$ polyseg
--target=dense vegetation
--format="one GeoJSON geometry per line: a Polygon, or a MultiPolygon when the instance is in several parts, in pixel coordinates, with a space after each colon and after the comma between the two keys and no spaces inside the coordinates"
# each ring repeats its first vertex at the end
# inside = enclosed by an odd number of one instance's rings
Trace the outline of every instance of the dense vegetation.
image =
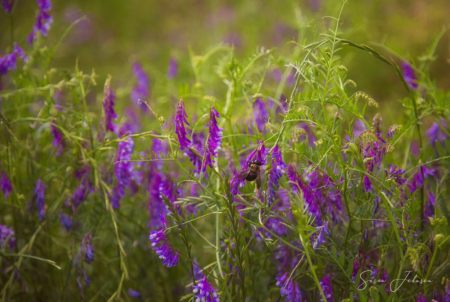
{"type": "Polygon", "coordinates": [[[52,17],[52,3],[48,0],[37,0],[35,23],[25,36],[16,39],[13,28],[27,25],[11,21],[22,5],[18,1],[4,0],[2,16],[10,18],[11,40],[0,60],[0,118],[2,135],[0,139],[0,280],[2,301],[88,301],[120,300],[176,301],[262,301],[450,301],[450,212],[449,196],[450,138],[450,91],[430,75],[439,42],[449,33],[444,29],[435,35],[419,60],[412,60],[385,46],[370,46],[352,41],[342,29],[346,2],[320,27],[299,19],[293,34],[297,37],[284,51],[260,46],[247,55],[232,43],[220,43],[198,54],[191,48],[171,58],[164,70],[149,72],[145,62],[134,59],[131,63],[133,79],[126,81],[80,68],[79,58],[70,69],[58,65],[58,53],[86,19],[76,19],[53,44],[45,37],[57,24],[52,17]],[[384,102],[358,87],[359,80],[370,84],[370,73],[350,60],[355,57],[371,60],[393,81],[394,93],[371,87],[384,102]]]}

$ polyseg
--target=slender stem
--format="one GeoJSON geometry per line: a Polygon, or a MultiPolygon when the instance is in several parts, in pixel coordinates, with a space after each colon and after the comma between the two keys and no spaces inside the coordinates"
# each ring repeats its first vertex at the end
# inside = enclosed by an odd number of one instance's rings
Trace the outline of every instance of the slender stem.
{"type": "MultiPolygon", "coordinates": [[[[431,270],[433,266],[434,261],[437,253],[438,248],[439,250],[439,245],[436,243],[435,249],[434,249],[432,258],[427,271],[425,278],[425,280],[427,280],[431,272],[431,270]]],[[[425,290],[425,294],[427,293],[428,289],[428,287],[426,287],[425,290]]]]}
{"type": "Polygon", "coordinates": [[[323,301],[327,302],[327,300],[319,281],[314,269],[309,252],[309,245],[305,242],[304,237],[303,230],[300,228],[298,228],[301,242],[304,248],[304,252],[306,253],[308,264],[309,262],[309,268],[313,276],[313,278],[319,290],[322,297],[323,301]]]}
{"type": "Polygon", "coordinates": [[[221,265],[220,256],[220,248],[219,250],[220,244],[220,231],[219,227],[220,223],[220,213],[216,214],[216,239],[216,257],[218,269],[219,269],[220,277],[223,278],[223,273],[221,265]]]}

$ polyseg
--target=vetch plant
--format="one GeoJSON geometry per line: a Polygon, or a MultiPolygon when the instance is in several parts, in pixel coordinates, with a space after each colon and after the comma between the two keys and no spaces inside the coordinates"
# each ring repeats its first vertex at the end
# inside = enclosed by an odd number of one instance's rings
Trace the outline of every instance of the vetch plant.
{"type": "MultiPolygon", "coordinates": [[[[51,62],[64,36],[54,45],[37,35],[47,36],[52,21],[50,1],[38,1],[39,13],[28,41],[34,48],[12,44],[0,61],[2,80],[0,119],[3,135],[0,139],[0,217],[1,301],[42,300],[125,300],[140,299],[156,301],[447,301],[450,294],[448,259],[450,233],[449,200],[450,112],[449,92],[438,88],[428,72],[430,61],[415,62],[400,55],[392,58],[371,47],[343,39],[341,12],[330,19],[328,31],[321,34],[317,28],[298,26],[299,38],[288,55],[279,55],[275,49],[259,48],[246,59],[230,45],[218,44],[199,56],[191,48],[185,58],[172,58],[158,79],[144,67],[149,65],[132,60],[130,83],[124,86],[110,76],[82,73],[77,62],[73,71],[62,70],[51,62]],[[379,62],[379,67],[396,76],[402,109],[392,122],[388,117],[389,106],[357,88],[357,81],[348,78],[347,53],[357,56],[371,56],[379,62]]],[[[4,1],[3,8],[10,15],[12,1],[4,1]]],[[[432,58],[435,46],[425,54],[432,58]]]]}

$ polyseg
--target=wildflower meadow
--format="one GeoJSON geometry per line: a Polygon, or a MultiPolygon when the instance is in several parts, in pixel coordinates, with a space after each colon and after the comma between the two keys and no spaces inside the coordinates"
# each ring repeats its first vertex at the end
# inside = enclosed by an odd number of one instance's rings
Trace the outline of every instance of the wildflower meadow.
{"type": "MultiPolygon", "coordinates": [[[[359,9],[350,1],[268,2],[258,8],[231,1],[205,22],[205,35],[191,32],[210,3],[219,1],[200,1],[196,9],[183,12],[187,19],[149,20],[148,48],[134,47],[129,40],[139,41],[129,29],[145,18],[138,13],[145,5],[169,18],[180,1],[169,4],[140,1],[128,18],[109,17],[105,24],[131,38],[117,38],[114,31],[96,31],[95,17],[88,9],[99,4],[78,1],[84,8],[78,11],[59,0],[3,0],[0,15],[0,280],[0,301],[260,301],[374,301],[450,302],[450,63],[448,23],[426,34],[414,55],[402,47],[408,38],[373,41],[366,33],[379,31],[388,36],[392,30],[377,26],[358,27],[351,20],[371,11],[359,9]],[[265,17],[256,22],[232,23],[245,11],[259,12],[265,17]],[[179,21],[182,25],[167,40],[175,42],[170,51],[158,37],[179,21]],[[280,15],[288,22],[269,28],[280,15]],[[222,40],[210,43],[221,32],[222,40]]],[[[139,2],[100,1],[102,10],[120,13],[139,2]]],[[[450,8],[447,3],[424,2],[422,9],[437,14],[450,8]]],[[[385,5],[393,7],[399,1],[371,1],[360,5],[385,5]]],[[[395,13],[386,17],[387,22],[398,17],[395,13]]]]}

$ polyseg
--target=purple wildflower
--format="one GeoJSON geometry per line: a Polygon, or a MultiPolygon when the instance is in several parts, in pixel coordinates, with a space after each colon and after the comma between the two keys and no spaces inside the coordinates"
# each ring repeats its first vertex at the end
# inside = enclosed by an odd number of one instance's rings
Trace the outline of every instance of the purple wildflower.
{"type": "Polygon", "coordinates": [[[86,233],[83,238],[82,242],[81,243],[80,257],[82,257],[84,261],[88,264],[90,264],[94,259],[94,250],[91,244],[91,241],[92,235],[88,233],[86,233]]]}
{"type": "Polygon", "coordinates": [[[6,73],[11,70],[15,70],[17,68],[16,64],[18,56],[19,57],[25,62],[28,60],[22,48],[15,44],[14,49],[12,53],[6,55],[0,59],[0,75],[4,74],[8,74],[6,73]]]}
{"type": "Polygon", "coordinates": [[[396,165],[390,164],[390,166],[389,173],[386,168],[385,170],[385,174],[386,172],[387,179],[391,179],[395,181],[399,186],[403,185],[406,181],[407,180],[403,178],[400,176],[406,173],[406,171],[402,169],[397,167],[396,165]]]}
{"type": "MultiPolygon", "coordinates": [[[[411,195],[416,191],[423,186],[423,180],[422,175],[420,167],[415,173],[408,181],[406,185],[409,188],[411,195]]],[[[422,166],[424,177],[427,178],[434,175],[435,171],[433,170],[428,169],[424,166],[422,166]]]]}
{"type": "Polygon", "coordinates": [[[445,302],[450,302],[450,280],[448,281],[447,282],[447,283],[445,287],[445,293],[446,291],[445,300],[446,298],[445,302]]]}
{"type": "Polygon", "coordinates": [[[74,192],[72,195],[71,200],[75,203],[73,204],[77,207],[86,199],[88,191],[88,183],[87,178],[83,180],[78,187],[74,192]]]}
{"type": "Polygon", "coordinates": [[[150,220],[149,224],[150,228],[155,229],[159,229],[164,227],[162,220],[160,219],[160,215],[165,214],[167,211],[166,207],[161,196],[160,189],[161,184],[162,180],[159,173],[155,175],[149,188],[149,198],[148,202],[149,206],[149,212],[150,220]]]}
{"type": "Polygon", "coordinates": [[[410,64],[408,62],[404,61],[402,65],[403,76],[406,82],[411,88],[416,89],[419,87],[416,76],[414,70],[410,64]]]}
{"type": "Polygon", "coordinates": [[[178,137],[179,142],[181,151],[188,149],[192,142],[188,139],[184,124],[190,125],[189,124],[186,119],[187,115],[185,111],[184,101],[180,99],[179,104],[178,102],[177,109],[175,123],[175,131],[178,137]]]}
{"type": "Polygon", "coordinates": [[[14,4],[14,0],[3,0],[2,2],[2,6],[7,14],[10,14],[12,10],[12,8],[14,4]]]}
{"type": "Polygon", "coordinates": [[[275,196],[276,192],[274,186],[279,187],[279,180],[282,176],[282,174],[281,170],[279,170],[277,165],[276,165],[274,160],[272,158],[272,166],[269,172],[269,176],[268,183],[267,182],[268,187],[267,202],[269,207],[271,206],[274,201],[275,196]]]}
{"type": "Polygon", "coordinates": [[[52,124],[51,125],[51,131],[54,138],[53,142],[52,143],[53,148],[56,148],[56,156],[60,156],[65,146],[65,145],[61,131],[59,131],[57,127],[52,124]]]}
{"type": "MultiPolygon", "coordinates": [[[[436,141],[438,141],[441,143],[443,143],[447,137],[447,135],[443,129],[442,130],[438,123],[433,123],[431,127],[426,131],[426,136],[429,137],[430,141],[430,145],[434,147],[436,152],[436,141]]],[[[441,118],[440,122],[443,127],[448,128],[447,124],[443,118],[441,118]]]]}
{"type": "MultiPolygon", "coordinates": [[[[369,173],[372,173],[376,167],[380,164],[383,158],[387,152],[387,145],[380,144],[375,141],[368,143],[363,152],[364,157],[365,161],[365,167],[369,173]]],[[[364,191],[369,192],[372,190],[373,186],[368,176],[366,174],[364,177],[364,188],[363,186],[364,191]]]]}
{"type": "Polygon", "coordinates": [[[207,280],[206,275],[202,280],[197,283],[197,285],[193,285],[193,290],[194,296],[196,299],[196,301],[211,302],[219,302],[220,300],[218,295],[217,294],[217,290],[214,289],[211,283],[207,280]]]}
{"type": "Polygon", "coordinates": [[[400,126],[394,124],[394,125],[391,126],[388,131],[386,139],[390,139],[394,137],[396,132],[399,130],[400,126]]]}
{"type": "MultiPolygon", "coordinates": [[[[134,177],[134,162],[131,162],[132,158],[132,154],[134,146],[134,142],[132,138],[128,137],[125,141],[121,141],[118,143],[117,160],[114,166],[114,170],[115,174],[118,184],[117,189],[118,187],[120,197],[125,197],[125,189],[129,188],[132,181],[134,177]]],[[[120,131],[123,132],[123,130],[120,131]]]]}
{"type": "Polygon", "coordinates": [[[59,216],[60,222],[63,227],[64,227],[67,232],[70,230],[73,225],[73,221],[71,216],[64,213],[61,213],[59,216]]]}
{"type": "Polygon", "coordinates": [[[8,197],[12,190],[12,185],[7,175],[3,170],[2,172],[2,176],[0,180],[0,187],[6,199],[8,197]]]}
{"type": "Polygon", "coordinates": [[[419,296],[418,294],[416,302],[428,302],[426,297],[423,293],[419,293],[419,296]]]}
{"type": "Polygon", "coordinates": [[[173,58],[170,58],[168,70],[167,75],[168,78],[171,79],[176,77],[178,72],[178,63],[176,59],[172,57],[173,58]]]}
{"type": "Polygon", "coordinates": [[[280,291],[281,297],[286,296],[284,301],[293,302],[302,302],[302,298],[300,290],[298,284],[291,279],[293,278],[289,278],[289,274],[285,272],[281,277],[277,277],[276,280],[277,280],[276,285],[281,287],[280,291]]]}
{"type": "Polygon", "coordinates": [[[434,217],[436,201],[436,197],[434,193],[433,192],[429,192],[427,195],[429,202],[426,203],[425,208],[425,215],[428,217],[434,217]]]}
{"type": "Polygon", "coordinates": [[[198,172],[201,170],[202,164],[202,157],[198,155],[199,154],[203,154],[203,148],[204,134],[202,133],[194,133],[192,139],[191,149],[186,149],[185,151],[185,155],[187,155],[194,166],[196,168],[192,171],[194,172],[198,172]],[[198,154],[196,152],[195,154],[194,149],[198,152],[198,154]]]}
{"type": "Polygon", "coordinates": [[[163,265],[167,265],[168,268],[172,267],[177,265],[179,260],[179,252],[175,251],[174,249],[167,240],[166,231],[166,225],[165,220],[163,215],[161,215],[161,219],[164,226],[164,228],[158,231],[151,231],[149,238],[152,242],[152,246],[157,254],[159,255],[159,258],[163,260],[163,265]],[[162,245],[158,248],[157,244],[162,241],[162,245]]]}
{"type": "Polygon", "coordinates": [[[293,165],[290,163],[287,172],[287,174],[291,184],[293,192],[296,193],[302,192],[307,208],[311,215],[315,216],[317,225],[322,225],[321,212],[318,199],[314,192],[302,178],[297,172],[293,165]]]}
{"type": "Polygon", "coordinates": [[[222,137],[222,129],[217,126],[217,122],[216,118],[219,118],[219,114],[212,105],[210,113],[210,118],[209,133],[206,141],[204,159],[201,170],[204,173],[207,165],[213,168],[212,164],[216,162],[211,157],[217,159],[218,149],[220,149],[222,137]]]}
{"type": "Polygon", "coordinates": [[[267,201],[269,206],[273,203],[275,195],[275,190],[274,186],[279,187],[279,180],[282,176],[282,173],[285,173],[285,168],[286,170],[287,166],[282,159],[281,150],[278,149],[278,145],[277,144],[273,150],[272,157],[273,157],[272,162],[272,166],[269,172],[268,189],[267,201]],[[275,163],[276,160],[276,165],[275,163]]]}
{"type": "Polygon", "coordinates": [[[10,250],[13,250],[16,244],[15,232],[14,231],[12,228],[9,228],[5,225],[0,225],[0,246],[3,245],[8,239],[8,243],[10,250]]]}
{"type": "Polygon", "coordinates": [[[286,163],[285,163],[282,158],[281,149],[280,151],[277,144],[273,150],[272,156],[276,159],[277,167],[277,169],[284,171],[287,167],[286,163]]]}
{"type": "MultiPolygon", "coordinates": [[[[327,275],[324,279],[319,282],[322,289],[328,302],[333,302],[334,300],[332,294],[332,286],[330,278],[330,275],[327,275]]],[[[323,301],[322,297],[321,300],[322,301],[323,301]]]]}
{"type": "Polygon", "coordinates": [[[136,291],[131,288],[129,288],[128,293],[129,296],[134,298],[138,298],[138,299],[142,298],[142,297],[141,293],[140,293],[136,291]]]}
{"type": "MultiPolygon", "coordinates": [[[[257,98],[254,103],[253,106],[253,111],[256,124],[255,126],[258,127],[258,128],[260,132],[264,129],[265,125],[267,122],[269,117],[269,113],[266,108],[264,103],[261,98],[257,98]]],[[[251,122],[254,124],[254,121],[251,122]]]]}
{"type": "Polygon", "coordinates": [[[53,19],[48,13],[49,10],[51,10],[51,1],[49,0],[37,0],[37,4],[40,10],[36,19],[36,23],[34,24],[33,29],[29,36],[28,37],[27,41],[28,45],[32,46],[36,36],[37,31],[38,32],[43,36],[46,37],[49,29],[50,29],[50,25],[53,21],[53,19]]]}
{"type": "Polygon", "coordinates": [[[147,106],[143,103],[139,102],[139,100],[146,101],[149,97],[150,96],[149,89],[149,79],[148,74],[147,74],[139,63],[134,63],[133,66],[133,73],[137,80],[137,82],[134,86],[131,92],[131,96],[132,100],[139,104],[144,111],[148,110],[147,106]]]}
{"type": "Polygon", "coordinates": [[[380,114],[378,113],[374,116],[372,126],[373,131],[377,137],[380,142],[387,143],[383,140],[382,135],[381,127],[382,125],[382,119],[380,114]]]}
{"type": "Polygon", "coordinates": [[[113,209],[116,209],[120,207],[120,203],[121,195],[122,194],[121,189],[117,186],[112,189],[112,193],[113,194],[109,195],[110,201],[109,199],[111,206],[112,204],[113,209]]]}
{"type": "Polygon", "coordinates": [[[323,214],[330,213],[332,220],[336,221],[340,219],[340,215],[339,214],[342,208],[341,194],[339,189],[331,178],[329,178],[327,174],[316,169],[310,173],[306,175],[305,180],[309,182],[307,186],[313,191],[318,201],[323,212],[323,214]]]}
{"type": "Polygon", "coordinates": [[[327,221],[321,226],[316,227],[316,229],[317,233],[313,242],[312,245],[313,248],[316,249],[321,245],[325,244],[326,241],[324,240],[326,239],[325,235],[328,235],[329,237],[328,226],[328,221],[327,221]]]}
{"type": "Polygon", "coordinates": [[[111,87],[111,77],[108,77],[108,78],[105,83],[104,90],[104,94],[103,107],[105,115],[105,131],[110,131],[115,132],[116,130],[116,126],[113,121],[117,119],[117,115],[114,110],[114,102],[116,98],[111,87]]]}
{"type": "Polygon", "coordinates": [[[45,200],[44,202],[45,192],[46,186],[42,183],[41,179],[38,179],[35,190],[35,195],[36,199],[35,203],[39,214],[39,220],[43,220],[45,216],[45,200]]]}
{"type": "Polygon", "coordinates": [[[360,120],[357,120],[354,125],[353,130],[354,138],[360,137],[358,136],[363,132],[367,130],[367,128],[364,122],[360,120]]]}

